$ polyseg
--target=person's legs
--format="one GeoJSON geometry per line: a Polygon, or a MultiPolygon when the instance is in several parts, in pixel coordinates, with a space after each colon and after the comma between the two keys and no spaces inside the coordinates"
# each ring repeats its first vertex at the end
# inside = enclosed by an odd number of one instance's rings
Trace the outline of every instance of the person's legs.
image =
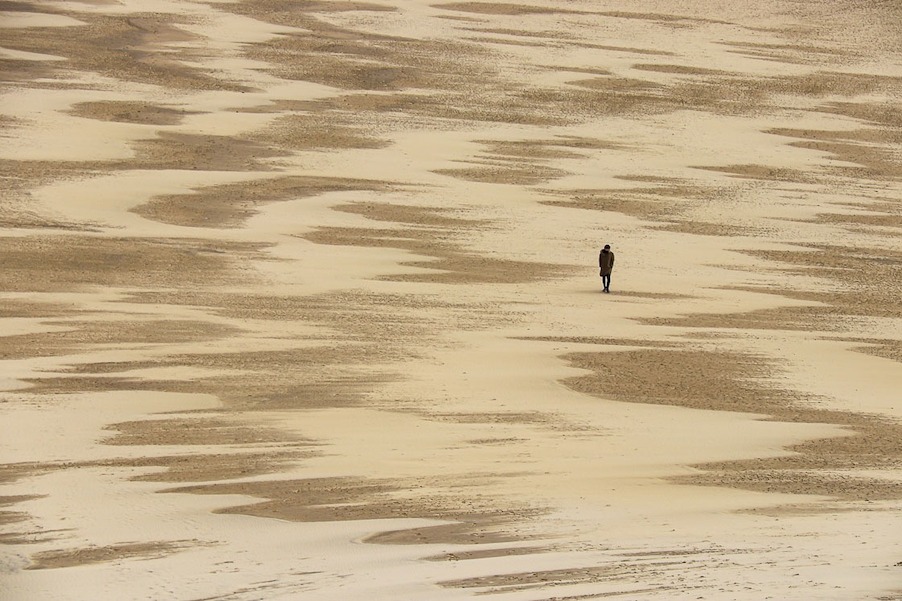
{"type": "Polygon", "coordinates": [[[606,276],[602,276],[603,290],[608,293],[610,284],[611,276],[609,275],[604,275],[606,276]]]}

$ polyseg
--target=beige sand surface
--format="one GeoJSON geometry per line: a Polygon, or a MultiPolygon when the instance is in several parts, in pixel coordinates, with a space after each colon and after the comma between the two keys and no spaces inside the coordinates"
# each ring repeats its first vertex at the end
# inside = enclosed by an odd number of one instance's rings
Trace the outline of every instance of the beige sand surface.
{"type": "Polygon", "coordinates": [[[0,597],[3,601],[95,599],[507,599],[902,600],[902,112],[902,10],[891,2],[700,1],[438,2],[111,0],[72,2],[0,1],[0,597]],[[617,253],[611,294],[601,294],[594,256],[605,242],[617,253]]]}

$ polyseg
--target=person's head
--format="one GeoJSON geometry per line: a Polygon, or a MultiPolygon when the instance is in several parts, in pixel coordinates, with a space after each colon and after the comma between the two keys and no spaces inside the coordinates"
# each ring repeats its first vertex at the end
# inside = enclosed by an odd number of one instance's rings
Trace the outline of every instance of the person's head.
{"type": "Polygon", "coordinates": [[[609,246],[611,245],[607,244],[603,247],[603,252],[609,252],[611,247],[609,246]]]}

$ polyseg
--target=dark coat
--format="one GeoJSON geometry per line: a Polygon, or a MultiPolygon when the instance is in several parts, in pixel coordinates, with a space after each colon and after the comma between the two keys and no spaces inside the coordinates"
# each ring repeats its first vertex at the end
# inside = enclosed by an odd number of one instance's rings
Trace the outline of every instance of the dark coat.
{"type": "Polygon", "coordinates": [[[600,276],[607,276],[611,274],[614,264],[614,253],[609,250],[606,253],[603,249],[599,254],[599,258],[600,276]]]}

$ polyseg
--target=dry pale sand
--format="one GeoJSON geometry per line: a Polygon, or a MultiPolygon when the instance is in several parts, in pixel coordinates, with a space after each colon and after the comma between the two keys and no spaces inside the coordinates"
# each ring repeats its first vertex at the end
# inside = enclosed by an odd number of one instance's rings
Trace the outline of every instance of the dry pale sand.
{"type": "Polygon", "coordinates": [[[902,10],[886,1],[707,0],[478,2],[241,0],[0,0],[0,597],[5,601],[73,599],[538,600],[562,599],[891,600],[902,597],[902,10]],[[595,253],[606,242],[617,254],[611,295],[600,294],[595,253]]]}

